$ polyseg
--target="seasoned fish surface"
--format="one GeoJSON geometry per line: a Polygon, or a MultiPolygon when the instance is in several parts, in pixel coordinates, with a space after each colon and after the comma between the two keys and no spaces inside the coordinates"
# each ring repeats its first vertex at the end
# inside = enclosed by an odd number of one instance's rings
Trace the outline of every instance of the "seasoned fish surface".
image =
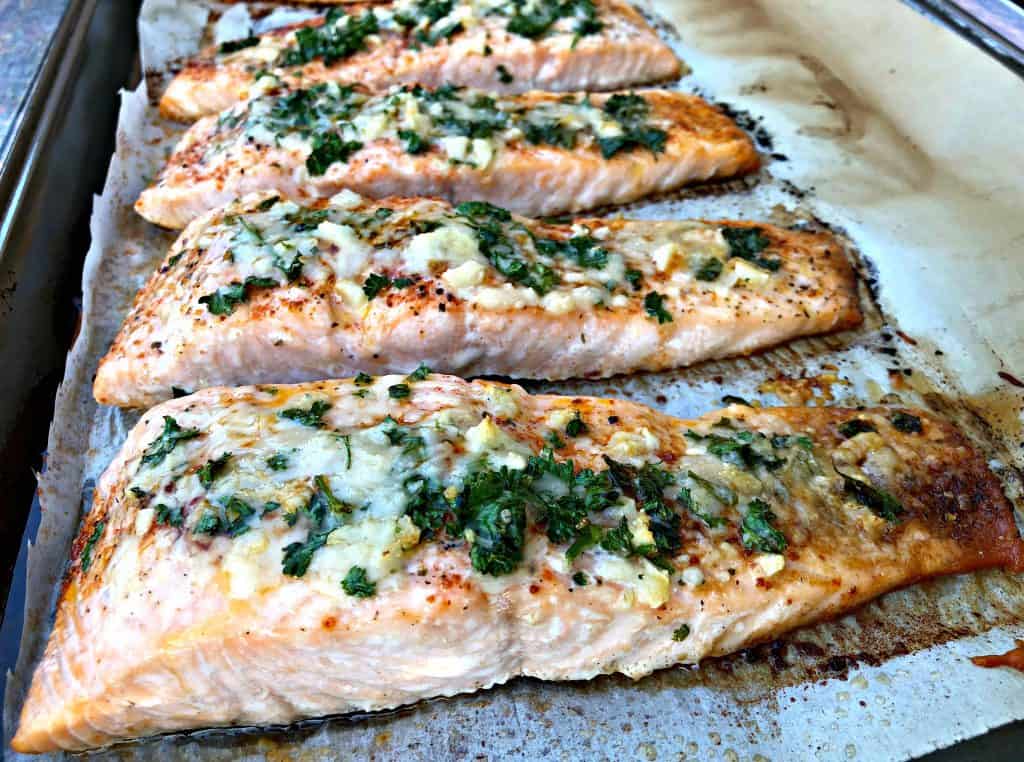
{"type": "Polygon", "coordinates": [[[422,368],[417,374],[293,386],[211,389],[160,406],[146,413],[98,484],[92,508],[75,542],[51,637],[31,685],[13,747],[26,752],[89,748],[121,739],[202,727],[280,723],[352,710],[372,710],[489,687],[521,674],[557,681],[620,671],[635,678],[669,665],[725,654],[842,612],[891,589],[934,575],[1021,562],[1021,545],[1007,500],[983,459],[952,426],[918,411],[731,407],[695,421],[681,421],[632,403],[602,399],[528,395],[517,387],[437,376],[422,368]]]}
{"type": "Polygon", "coordinates": [[[747,353],[799,336],[851,327],[861,320],[854,274],[840,243],[830,235],[788,231],[769,226],[735,222],[578,219],[572,224],[549,224],[513,216],[501,208],[473,201],[454,208],[437,200],[402,198],[373,203],[349,193],[309,208],[271,196],[255,196],[199,219],[186,230],[137,299],[95,380],[95,398],[105,404],[142,407],[171,397],[174,390],[247,383],[284,383],[371,373],[412,371],[422,360],[441,372],[553,379],[675,368],[703,360],[747,353]]]}
{"type": "Polygon", "coordinates": [[[331,83],[304,90],[262,96],[194,124],[183,137],[155,184],[143,192],[135,207],[144,218],[167,227],[183,227],[198,215],[252,192],[273,190],[296,199],[328,198],[344,188],[375,198],[390,196],[438,196],[454,202],[484,200],[527,215],[553,215],[635,200],[649,194],[673,190],[692,182],[747,174],[759,168],[759,158],[749,138],[728,118],[699,98],[661,90],[615,95],[533,93],[496,98],[478,91],[443,87],[433,91],[408,86],[375,96],[331,83]]]}
{"type": "Polygon", "coordinates": [[[509,94],[538,89],[559,91],[608,90],[678,78],[682,64],[636,10],[620,0],[565,2],[561,0],[538,0],[523,14],[512,0],[433,0],[378,4],[341,9],[306,24],[272,31],[259,37],[229,41],[187,61],[161,98],[160,110],[167,117],[188,122],[218,112],[271,86],[304,87],[321,82],[359,82],[376,91],[401,83],[418,83],[426,86],[465,85],[509,94]]]}

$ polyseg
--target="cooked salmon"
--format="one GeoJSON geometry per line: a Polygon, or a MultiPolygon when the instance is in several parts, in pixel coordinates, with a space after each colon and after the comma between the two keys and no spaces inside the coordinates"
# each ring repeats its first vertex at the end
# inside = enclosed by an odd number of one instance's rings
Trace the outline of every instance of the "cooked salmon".
{"type": "Polygon", "coordinates": [[[525,215],[550,215],[633,201],[648,194],[673,190],[691,182],[742,175],[758,169],[760,159],[748,136],[726,117],[699,98],[669,91],[608,95],[534,93],[496,98],[479,92],[446,87],[432,91],[410,86],[375,96],[330,84],[307,90],[262,97],[200,121],[186,132],[154,185],[143,192],[135,207],[146,220],[177,229],[206,211],[256,191],[273,190],[300,201],[332,196],[344,188],[375,198],[390,196],[438,196],[454,202],[483,199],[525,215]]]}
{"type": "Polygon", "coordinates": [[[528,7],[510,0],[404,0],[400,2],[339,8],[311,22],[271,31],[264,35],[222,43],[185,62],[161,98],[160,109],[165,116],[186,122],[217,113],[271,86],[306,87],[321,82],[359,83],[378,91],[399,83],[418,83],[426,86],[463,85],[504,93],[519,93],[534,89],[561,91],[608,90],[677,78],[682,71],[679,60],[636,10],[621,0],[536,0],[528,7]]]}
{"type": "Polygon", "coordinates": [[[276,724],[355,710],[373,710],[487,688],[523,674],[546,680],[578,680],[616,671],[638,679],[656,669],[735,651],[843,612],[888,591],[928,577],[994,566],[1021,568],[1021,544],[1008,502],[985,461],[953,426],[920,411],[884,409],[730,407],[693,421],[678,420],[637,404],[607,399],[529,395],[517,387],[438,376],[423,367],[414,374],[297,385],[210,389],[157,406],[143,417],[99,482],[92,506],[74,543],[49,642],[31,684],[12,747],[27,752],[86,749],[123,739],[212,726],[276,724]]]}
{"type": "Polygon", "coordinates": [[[466,375],[496,374],[520,378],[599,377],[640,370],[665,370],[704,360],[744,354],[800,336],[852,327],[861,321],[855,277],[841,243],[833,235],[785,230],[767,225],[729,221],[635,221],[620,219],[581,219],[561,224],[526,219],[486,203],[470,202],[455,207],[430,199],[397,199],[375,202],[347,193],[308,208],[274,196],[253,196],[200,218],[185,231],[141,293],[95,378],[95,397],[104,404],[146,406],[171,397],[174,390],[247,383],[284,383],[371,373],[412,371],[422,360],[438,370],[466,375]]]}

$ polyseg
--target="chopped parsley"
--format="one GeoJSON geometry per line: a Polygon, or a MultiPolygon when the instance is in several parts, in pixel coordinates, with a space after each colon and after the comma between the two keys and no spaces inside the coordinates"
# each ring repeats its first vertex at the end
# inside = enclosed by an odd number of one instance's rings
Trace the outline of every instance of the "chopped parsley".
{"type": "Polygon", "coordinates": [[[682,518],[665,502],[664,489],[675,482],[673,475],[655,464],[647,463],[640,467],[631,466],[614,460],[605,455],[603,459],[608,466],[608,475],[612,485],[624,494],[633,497],[638,509],[643,510],[648,516],[650,530],[655,540],[657,552],[672,555],[681,548],[680,528],[682,518]]]}
{"type": "Polygon", "coordinates": [[[83,573],[88,571],[92,562],[92,553],[96,544],[103,534],[106,524],[106,520],[101,520],[95,526],[93,531],[84,546],[81,556],[81,568],[83,573]]]}
{"type": "Polygon", "coordinates": [[[224,55],[234,53],[247,48],[259,45],[261,39],[257,36],[250,36],[246,38],[228,41],[221,43],[218,49],[218,53],[224,55]]]}
{"type": "Polygon", "coordinates": [[[376,584],[372,581],[368,579],[365,569],[359,566],[353,566],[349,570],[341,584],[345,593],[351,596],[363,598],[372,597],[376,594],[376,584]]]}
{"type": "Polygon", "coordinates": [[[514,81],[514,77],[503,64],[499,64],[496,68],[499,82],[503,84],[508,84],[514,81]]]}
{"type": "Polygon", "coordinates": [[[359,17],[347,15],[340,9],[332,9],[327,15],[323,24],[315,27],[307,27],[297,30],[295,34],[295,47],[282,51],[279,60],[283,66],[300,66],[321,57],[325,66],[330,66],[340,60],[366,49],[367,38],[379,31],[377,19],[372,10],[367,10],[359,17]]]}
{"type": "Polygon", "coordinates": [[[739,258],[761,268],[774,272],[780,269],[782,260],[763,257],[762,253],[771,243],[760,227],[722,227],[721,232],[729,247],[729,258],[739,258]]]}
{"type": "Polygon", "coordinates": [[[672,636],[673,641],[677,642],[681,642],[687,639],[691,631],[689,625],[683,624],[674,630],[672,636]]]}
{"type": "Polygon", "coordinates": [[[539,262],[528,263],[519,256],[515,245],[506,233],[504,225],[512,219],[509,211],[486,202],[476,201],[460,203],[455,210],[475,232],[480,251],[500,273],[511,280],[530,288],[542,295],[551,290],[560,280],[553,269],[539,262]]]}
{"type": "Polygon", "coordinates": [[[285,220],[291,224],[294,232],[306,232],[314,230],[323,222],[327,220],[329,215],[329,209],[323,209],[315,210],[305,207],[301,207],[296,211],[285,216],[285,220]]]}
{"type": "Polygon", "coordinates": [[[247,502],[235,496],[231,496],[225,501],[218,505],[208,504],[203,514],[193,527],[193,534],[218,535],[225,535],[231,537],[237,537],[249,530],[248,519],[257,512],[247,502]]]}
{"type": "Polygon", "coordinates": [[[277,453],[266,459],[266,464],[272,471],[279,471],[286,470],[289,466],[289,461],[287,456],[282,453],[277,453]]]}
{"type": "Polygon", "coordinates": [[[404,399],[409,397],[411,392],[409,385],[404,383],[396,384],[388,387],[388,393],[390,398],[395,399],[404,399]]]}
{"type": "Polygon", "coordinates": [[[702,261],[694,276],[696,280],[701,281],[708,282],[716,280],[722,273],[724,266],[721,260],[715,257],[708,257],[702,261]]]}
{"type": "Polygon", "coordinates": [[[317,400],[312,403],[309,409],[304,410],[299,408],[293,408],[287,409],[279,413],[279,417],[297,422],[304,425],[316,428],[321,428],[325,425],[323,420],[323,415],[332,407],[330,403],[322,400],[317,400]]]}
{"type": "Polygon", "coordinates": [[[565,433],[569,436],[574,438],[586,433],[587,433],[588,429],[587,425],[582,419],[580,412],[578,410],[574,412],[573,418],[566,424],[565,433]]]}
{"type": "Polygon", "coordinates": [[[155,520],[158,525],[167,525],[173,527],[178,527],[182,526],[184,519],[181,508],[177,507],[171,508],[164,504],[158,504],[155,508],[155,520]]]}
{"type": "Polygon", "coordinates": [[[891,523],[896,523],[905,510],[900,501],[887,491],[875,487],[864,481],[849,476],[836,468],[837,473],[843,478],[845,493],[859,503],[870,509],[873,513],[891,523]]]}
{"type": "Polygon", "coordinates": [[[406,152],[411,155],[418,155],[423,153],[429,148],[429,143],[418,133],[412,130],[403,130],[398,131],[398,137],[403,143],[404,148],[406,152]]]}
{"type": "Polygon", "coordinates": [[[895,429],[904,433],[923,433],[922,421],[919,417],[903,412],[898,411],[893,414],[890,420],[895,429]]]}
{"type": "Polygon", "coordinates": [[[412,382],[422,381],[428,378],[432,371],[427,365],[420,363],[420,365],[411,373],[406,378],[407,381],[412,382]]]}
{"type": "Polygon", "coordinates": [[[353,382],[357,386],[366,386],[370,385],[374,383],[374,377],[364,372],[359,372],[355,377],[353,382]]]}
{"type": "Polygon", "coordinates": [[[597,240],[589,236],[575,236],[563,241],[545,238],[535,238],[534,241],[538,252],[544,255],[554,257],[562,257],[574,261],[582,267],[588,268],[601,269],[605,267],[608,261],[608,251],[600,247],[597,240]]]}
{"type": "Polygon", "coordinates": [[[774,454],[771,441],[763,433],[747,431],[738,431],[731,437],[713,433],[704,436],[688,430],[685,436],[693,441],[705,443],[708,452],[723,461],[744,469],[753,469],[761,465],[769,470],[776,470],[784,464],[785,460],[774,454]]]}
{"type": "Polygon", "coordinates": [[[198,299],[199,303],[206,305],[210,313],[221,316],[231,315],[238,305],[248,301],[250,290],[256,288],[272,288],[280,284],[273,278],[250,276],[243,282],[236,281],[198,299]]]}
{"type": "Polygon", "coordinates": [[[471,538],[470,556],[473,568],[482,573],[497,576],[512,573],[522,559],[525,540],[526,505],[535,501],[529,489],[529,475],[503,466],[500,470],[482,470],[470,476],[459,499],[467,519],[465,525],[467,536],[471,538]]]}
{"type": "MultiPolygon", "coordinates": [[[[701,497],[706,497],[729,506],[735,505],[737,501],[736,493],[730,488],[707,480],[692,471],[688,471],[687,476],[696,486],[701,497]]],[[[677,499],[689,512],[710,528],[718,528],[727,525],[727,519],[711,513],[701,507],[701,501],[697,500],[690,488],[682,487],[677,499]]]]}
{"type": "Polygon", "coordinates": [[[164,425],[161,434],[146,448],[141,459],[141,464],[147,466],[155,466],[163,462],[167,455],[173,451],[179,442],[184,441],[200,436],[200,431],[196,429],[182,429],[178,424],[175,419],[169,416],[163,416],[164,425]]]}
{"type": "Polygon", "coordinates": [[[292,542],[283,549],[282,571],[286,576],[301,577],[305,575],[315,553],[325,545],[330,531],[311,531],[304,542],[292,542]]]}
{"type": "Polygon", "coordinates": [[[382,291],[392,287],[398,289],[406,288],[414,283],[413,279],[405,278],[400,278],[392,279],[388,276],[375,273],[371,273],[364,282],[362,289],[368,300],[373,300],[382,291]]]}
{"type": "Polygon", "coordinates": [[[312,144],[312,150],[306,161],[307,169],[312,176],[322,176],[333,163],[346,163],[352,154],[360,150],[364,145],[359,141],[343,140],[337,132],[324,133],[314,133],[312,144]]]}
{"type": "Polygon", "coordinates": [[[876,432],[875,426],[869,422],[862,419],[852,419],[843,423],[838,426],[838,431],[844,438],[849,439],[863,433],[872,433],[876,432]]]}
{"type": "Polygon", "coordinates": [[[432,537],[443,528],[451,528],[454,515],[453,509],[444,494],[444,490],[430,480],[417,474],[405,480],[404,487],[409,497],[405,512],[426,538],[432,537]]]}
{"type": "Polygon", "coordinates": [[[574,584],[580,587],[586,586],[589,582],[589,579],[586,573],[582,571],[576,571],[572,576],[572,580],[574,584]]]}
{"type": "Polygon", "coordinates": [[[197,473],[198,478],[201,484],[204,488],[209,489],[212,485],[214,480],[224,471],[231,456],[231,452],[225,452],[218,458],[210,460],[202,466],[201,466],[197,473]]]}
{"type": "Polygon", "coordinates": [[[642,287],[642,283],[643,275],[641,271],[633,269],[628,269],[625,273],[625,279],[635,291],[639,291],[642,287]]]}
{"type": "Polygon", "coordinates": [[[645,148],[655,154],[663,152],[667,136],[665,131],[650,125],[646,122],[651,107],[644,98],[635,94],[620,94],[611,95],[604,106],[602,111],[621,125],[623,132],[619,136],[598,138],[598,142],[603,158],[609,159],[620,152],[640,148],[645,148]]]}
{"type": "Polygon", "coordinates": [[[545,441],[550,448],[554,450],[558,450],[565,447],[566,443],[556,431],[549,431],[545,437],[545,441]]]}
{"type": "Polygon", "coordinates": [[[530,3],[515,0],[501,7],[496,11],[510,16],[507,26],[507,32],[531,39],[537,39],[546,35],[559,20],[565,18],[575,18],[576,22],[571,29],[575,34],[573,48],[580,37],[597,33],[605,26],[598,18],[597,10],[593,0],[540,0],[530,3]]]}
{"type": "Polygon", "coordinates": [[[644,304],[645,312],[650,316],[656,319],[659,324],[663,324],[673,322],[673,317],[664,306],[664,297],[657,292],[651,291],[644,297],[644,304]]]}
{"type": "Polygon", "coordinates": [[[788,544],[784,535],[772,526],[776,518],[769,505],[760,499],[754,499],[750,503],[741,525],[741,542],[745,548],[763,553],[778,554],[784,552],[788,544]]]}

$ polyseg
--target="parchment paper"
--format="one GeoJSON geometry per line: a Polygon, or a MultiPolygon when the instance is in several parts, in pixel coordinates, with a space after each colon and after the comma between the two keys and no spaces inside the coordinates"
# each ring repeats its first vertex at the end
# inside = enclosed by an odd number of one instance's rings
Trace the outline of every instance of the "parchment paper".
{"type": "MultiPolygon", "coordinates": [[[[738,216],[813,226],[827,224],[847,236],[865,277],[866,326],[843,335],[803,341],[757,357],[702,366],[684,372],[530,387],[630,397],[684,417],[714,408],[726,392],[765,402],[857,403],[896,402],[929,406],[959,422],[985,450],[1019,506],[1023,399],[998,373],[1024,375],[1024,154],[1020,146],[1024,84],[964,42],[896,2],[841,3],[807,0],[664,0],[651,10],[668,22],[664,31],[693,71],[680,85],[736,107],[772,158],[759,178],[631,206],[623,212],[635,217],[738,216]]],[[[982,670],[967,663],[967,656],[1008,648],[1024,631],[1024,583],[1008,575],[993,572],[930,582],[890,595],[841,620],[800,631],[778,644],[701,666],[663,671],[636,683],[615,676],[572,685],[520,680],[494,690],[366,718],[332,720],[285,731],[199,733],[128,745],[90,756],[133,759],[542,758],[785,760],[903,760],[1024,716],[1024,676],[1004,670],[982,670]]],[[[11,738],[30,675],[49,630],[56,584],[92,485],[137,417],[94,405],[90,391],[92,374],[137,290],[172,240],[135,217],[130,205],[166,155],[175,131],[157,118],[142,90],[124,95],[116,154],[91,224],[93,242],[85,267],[82,329],[57,400],[46,471],[39,480],[44,520],[30,552],[26,620],[18,668],[7,680],[5,742],[11,738]]],[[[200,41],[247,33],[245,9],[206,2],[146,0],[141,23],[143,63],[151,70],[195,49],[200,41]]]]}

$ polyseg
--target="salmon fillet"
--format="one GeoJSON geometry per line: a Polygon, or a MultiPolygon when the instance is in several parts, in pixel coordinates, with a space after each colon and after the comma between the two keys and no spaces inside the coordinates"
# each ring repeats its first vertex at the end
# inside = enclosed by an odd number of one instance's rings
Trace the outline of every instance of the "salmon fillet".
{"type": "Polygon", "coordinates": [[[692,182],[740,175],[757,170],[760,159],[750,140],[733,122],[698,97],[658,90],[635,94],[599,95],[538,93],[495,98],[477,91],[445,87],[434,91],[408,86],[375,96],[330,84],[307,90],[263,96],[196,123],[182,138],[156,183],[142,193],[135,207],[144,218],[169,228],[183,227],[198,215],[252,192],[270,189],[299,200],[330,197],[344,188],[375,198],[390,196],[437,196],[452,201],[485,200],[527,215],[549,215],[632,201],[649,194],[673,190],[692,182]]]}
{"type": "Polygon", "coordinates": [[[161,98],[160,113],[175,120],[189,121],[220,112],[272,83],[294,88],[322,82],[358,82],[376,91],[397,83],[416,83],[435,87],[447,84],[470,86],[505,93],[517,93],[535,89],[562,91],[607,90],[677,78],[681,72],[680,61],[633,7],[618,0],[580,0],[568,4],[559,0],[538,0],[535,11],[519,14],[510,0],[443,0],[439,2],[400,2],[350,7],[301,25],[278,29],[258,37],[226,42],[186,61],[161,98]]]}
{"type": "Polygon", "coordinates": [[[760,409],[736,405],[694,421],[681,421],[634,403],[605,399],[529,395],[517,387],[438,376],[424,369],[415,374],[276,387],[215,388],[160,405],[144,415],[103,477],[72,551],[52,633],[30,688],[12,747],[23,752],[87,749],[117,740],[211,726],[275,724],[354,710],[373,710],[487,688],[523,674],[546,680],[586,679],[614,671],[638,678],[660,668],[732,652],[848,610],[883,593],[927,577],[1000,565],[1021,568],[1021,545],[1008,502],[982,457],[953,426],[922,412],[887,409],[794,408],[760,409]]]}
{"type": "Polygon", "coordinates": [[[558,225],[514,216],[500,208],[474,202],[454,207],[432,199],[400,199],[372,202],[350,193],[309,207],[259,194],[204,216],[188,227],[140,294],[95,378],[94,393],[100,403],[144,407],[171,397],[173,390],[246,383],[286,383],[374,372],[409,372],[422,361],[441,371],[463,374],[557,379],[674,368],[713,358],[745,354],[799,336],[852,327],[861,321],[855,276],[839,241],[834,236],[733,221],[646,221],[586,219],[558,225]]]}

